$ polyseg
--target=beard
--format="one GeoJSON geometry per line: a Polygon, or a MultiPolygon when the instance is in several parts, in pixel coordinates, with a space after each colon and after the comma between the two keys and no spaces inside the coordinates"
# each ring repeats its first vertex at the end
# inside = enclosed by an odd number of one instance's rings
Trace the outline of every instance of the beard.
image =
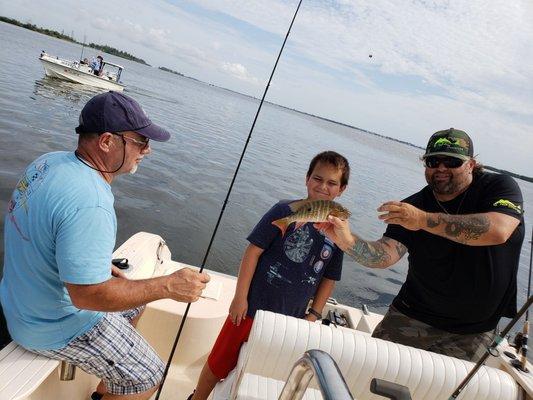
{"type": "Polygon", "coordinates": [[[138,164],[136,164],[130,169],[129,173],[133,175],[134,174],[136,173],[138,168],[138,164]]]}
{"type": "Polygon", "coordinates": [[[435,177],[431,177],[428,181],[428,185],[435,193],[440,194],[449,195],[447,194],[452,194],[458,191],[459,187],[458,183],[453,179],[453,177],[448,180],[444,181],[435,179],[435,177]]]}

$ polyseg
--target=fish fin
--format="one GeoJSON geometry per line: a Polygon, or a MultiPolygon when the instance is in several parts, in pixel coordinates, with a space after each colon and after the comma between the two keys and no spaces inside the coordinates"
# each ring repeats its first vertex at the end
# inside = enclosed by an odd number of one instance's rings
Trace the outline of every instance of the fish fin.
{"type": "Polygon", "coordinates": [[[285,234],[289,224],[288,218],[286,217],[284,218],[283,218],[273,221],[272,224],[273,225],[277,227],[281,230],[281,236],[283,237],[285,234]]]}
{"type": "Polygon", "coordinates": [[[289,203],[288,205],[293,213],[298,211],[300,208],[310,202],[308,201],[310,200],[300,200],[289,203]]]}
{"type": "Polygon", "coordinates": [[[307,223],[305,222],[296,222],[295,225],[294,230],[296,230],[305,225],[307,223]]]}

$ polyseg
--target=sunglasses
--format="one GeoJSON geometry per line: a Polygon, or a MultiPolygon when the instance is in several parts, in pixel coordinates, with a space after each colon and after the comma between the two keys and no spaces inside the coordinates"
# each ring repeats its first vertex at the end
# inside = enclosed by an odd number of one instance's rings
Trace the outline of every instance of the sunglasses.
{"type": "Polygon", "coordinates": [[[424,158],[425,167],[430,168],[438,168],[441,163],[447,168],[453,169],[458,168],[464,164],[465,160],[453,157],[431,156],[424,158]]]}
{"type": "Polygon", "coordinates": [[[144,151],[149,145],[149,138],[144,138],[144,140],[140,140],[133,138],[130,137],[123,134],[115,133],[113,132],[112,134],[119,136],[123,137],[122,138],[132,142],[136,145],[139,146],[141,151],[144,151]]]}

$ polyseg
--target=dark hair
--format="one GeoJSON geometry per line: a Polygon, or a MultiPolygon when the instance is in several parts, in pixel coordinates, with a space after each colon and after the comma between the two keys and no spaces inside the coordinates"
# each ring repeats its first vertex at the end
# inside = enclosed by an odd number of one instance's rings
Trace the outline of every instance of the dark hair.
{"type": "Polygon", "coordinates": [[[475,165],[473,169],[472,174],[474,178],[480,176],[484,171],[484,166],[476,160],[474,158],[475,162],[475,165]]]}
{"type": "Polygon", "coordinates": [[[322,163],[331,165],[341,170],[342,170],[341,180],[340,184],[342,188],[348,184],[350,172],[350,168],[348,160],[343,156],[336,152],[332,151],[325,151],[318,154],[311,160],[307,174],[307,178],[309,178],[318,163],[322,163]]]}

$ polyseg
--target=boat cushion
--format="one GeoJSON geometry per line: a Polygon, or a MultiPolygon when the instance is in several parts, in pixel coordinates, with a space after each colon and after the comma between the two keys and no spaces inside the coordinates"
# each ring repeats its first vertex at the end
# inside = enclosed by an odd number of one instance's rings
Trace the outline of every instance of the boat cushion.
{"type": "MultiPolygon", "coordinates": [[[[371,379],[375,377],[405,385],[410,389],[413,400],[447,400],[474,364],[470,362],[370,337],[355,330],[328,326],[270,312],[257,311],[248,343],[241,351],[236,369],[236,378],[232,384],[231,398],[238,398],[242,385],[252,388],[252,375],[263,377],[282,382],[287,378],[295,362],[309,349],[320,349],[330,354],[337,363],[354,398],[360,400],[380,398],[372,394],[369,389],[371,379]]],[[[519,399],[519,388],[511,376],[505,372],[491,367],[482,367],[461,394],[461,400],[519,399]]],[[[310,386],[317,387],[313,379],[310,386]]],[[[263,388],[268,388],[261,382],[263,388]]]]}

